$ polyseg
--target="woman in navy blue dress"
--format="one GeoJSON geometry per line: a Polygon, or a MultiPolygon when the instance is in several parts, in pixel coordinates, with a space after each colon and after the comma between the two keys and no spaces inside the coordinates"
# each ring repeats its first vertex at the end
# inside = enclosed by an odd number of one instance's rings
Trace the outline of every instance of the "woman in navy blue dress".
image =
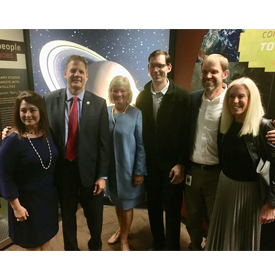
{"type": "Polygon", "coordinates": [[[39,94],[29,91],[23,91],[16,99],[14,107],[13,125],[9,135],[3,140],[0,151],[0,192],[4,198],[9,201],[9,234],[14,244],[16,244],[28,250],[49,250],[49,243],[51,238],[55,236],[58,231],[58,199],[57,190],[54,184],[54,170],[58,152],[52,141],[49,137],[49,126],[45,102],[39,94]]]}

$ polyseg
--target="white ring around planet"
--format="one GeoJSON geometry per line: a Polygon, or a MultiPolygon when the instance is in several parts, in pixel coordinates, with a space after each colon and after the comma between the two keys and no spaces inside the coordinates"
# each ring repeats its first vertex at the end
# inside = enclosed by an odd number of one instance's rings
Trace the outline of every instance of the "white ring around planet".
{"type": "Polygon", "coordinates": [[[88,80],[86,84],[86,89],[106,99],[108,104],[110,104],[107,97],[109,84],[113,77],[120,75],[127,76],[130,82],[133,93],[133,103],[139,93],[132,75],[123,66],[115,62],[106,60],[106,59],[95,52],[79,44],[62,40],[55,40],[44,45],[40,52],[39,61],[41,72],[46,83],[50,91],[52,91],[66,87],[66,82],[64,78],[65,62],[70,55],[80,55],[87,59],[89,65],[88,68],[88,80]]]}

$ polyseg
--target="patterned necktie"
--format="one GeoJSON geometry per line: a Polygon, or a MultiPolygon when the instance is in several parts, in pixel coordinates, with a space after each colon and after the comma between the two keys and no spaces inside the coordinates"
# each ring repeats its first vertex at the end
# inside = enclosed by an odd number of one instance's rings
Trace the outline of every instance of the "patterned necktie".
{"type": "Polygon", "coordinates": [[[68,132],[67,147],[66,151],[66,155],[67,159],[71,161],[75,159],[77,155],[77,140],[78,120],[78,116],[77,101],[78,97],[74,96],[73,98],[73,102],[71,107],[69,115],[68,132]]]}

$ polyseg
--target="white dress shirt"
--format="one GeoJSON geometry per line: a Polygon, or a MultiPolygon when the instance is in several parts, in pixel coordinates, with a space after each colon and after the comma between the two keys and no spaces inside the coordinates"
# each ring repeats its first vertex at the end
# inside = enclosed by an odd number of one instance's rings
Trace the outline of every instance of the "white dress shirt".
{"type": "Polygon", "coordinates": [[[227,89],[226,85],[224,91],[217,97],[210,101],[203,92],[202,98],[202,102],[199,111],[197,123],[196,127],[195,138],[194,150],[190,160],[196,163],[208,165],[214,165],[219,163],[218,152],[217,139],[219,124],[224,98],[227,89]]]}

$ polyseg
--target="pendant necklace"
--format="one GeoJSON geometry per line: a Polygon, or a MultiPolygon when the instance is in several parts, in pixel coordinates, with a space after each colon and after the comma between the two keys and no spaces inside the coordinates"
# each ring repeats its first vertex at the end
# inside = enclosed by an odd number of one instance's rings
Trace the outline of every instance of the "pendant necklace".
{"type": "MultiPolygon", "coordinates": [[[[116,106],[113,106],[111,111],[112,115],[113,124],[115,125],[116,123],[116,121],[114,117],[114,107],[116,106]]],[[[122,115],[125,114],[125,113],[127,110],[130,104],[129,103],[123,112],[122,115]]]]}
{"type": "Polygon", "coordinates": [[[46,170],[50,168],[52,161],[52,154],[50,146],[48,139],[47,137],[46,139],[49,151],[50,159],[49,163],[47,167],[44,166],[42,159],[40,155],[36,149],[28,135],[28,133],[33,134],[32,132],[26,131],[25,133],[33,149],[37,155],[41,163],[42,167],[42,168],[46,170]]]}

